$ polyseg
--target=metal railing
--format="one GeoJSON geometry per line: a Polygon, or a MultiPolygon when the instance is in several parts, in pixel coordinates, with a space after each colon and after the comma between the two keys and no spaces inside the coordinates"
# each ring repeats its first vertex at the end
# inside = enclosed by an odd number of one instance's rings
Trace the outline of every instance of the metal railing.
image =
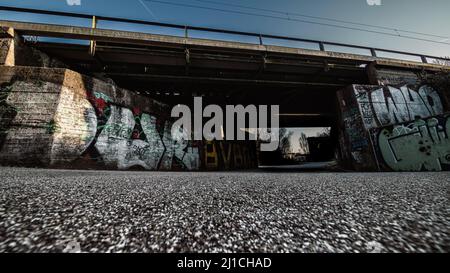
{"type": "Polygon", "coordinates": [[[401,51],[378,48],[348,44],[299,38],[275,35],[238,31],[203,27],[174,24],[140,20],[132,19],[103,16],[66,12],[25,8],[6,6],[0,6],[0,10],[6,11],[27,13],[77,18],[88,19],[92,20],[93,24],[96,24],[100,21],[106,21],[137,24],[184,30],[184,38],[191,38],[189,34],[190,31],[197,31],[217,33],[254,37],[259,39],[259,45],[264,45],[264,39],[272,39],[310,43],[317,45],[320,51],[329,51],[324,47],[331,46],[343,47],[351,49],[367,50],[372,57],[378,57],[378,53],[388,53],[414,57],[419,57],[422,63],[428,63],[428,59],[432,59],[442,61],[450,61],[450,59],[440,57],[401,51]]]}

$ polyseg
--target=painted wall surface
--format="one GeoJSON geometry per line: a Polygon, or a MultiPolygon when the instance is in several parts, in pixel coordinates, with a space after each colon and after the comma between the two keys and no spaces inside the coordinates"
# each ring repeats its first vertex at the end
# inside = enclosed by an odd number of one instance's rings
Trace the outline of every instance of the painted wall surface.
{"type": "Polygon", "coordinates": [[[359,105],[355,95],[355,88],[359,88],[356,86],[352,86],[348,88],[340,91],[337,93],[340,109],[340,133],[339,137],[340,157],[341,164],[348,168],[352,168],[356,170],[377,170],[377,165],[372,155],[370,137],[362,119],[359,105]]]}
{"type": "Polygon", "coordinates": [[[421,86],[415,90],[414,87],[403,85],[398,88],[390,86],[379,86],[375,87],[359,86],[353,86],[354,92],[364,124],[365,128],[368,129],[411,121],[417,118],[426,118],[432,116],[443,114],[444,110],[443,103],[438,92],[430,86],[425,85],[421,86]]]}
{"type": "Polygon", "coordinates": [[[182,140],[185,133],[181,130],[173,137],[171,133],[172,121],[167,115],[171,112],[168,107],[149,98],[140,96],[111,84],[81,75],[70,70],[0,66],[0,163],[16,165],[119,169],[172,170],[226,169],[239,168],[250,166],[249,144],[207,143],[214,147],[216,161],[202,161],[214,154],[201,142],[194,142],[182,140]]]}
{"type": "Polygon", "coordinates": [[[448,141],[448,125],[447,121],[448,107],[447,97],[449,90],[439,90],[425,83],[417,85],[402,84],[397,86],[384,85],[374,86],[354,85],[338,92],[338,97],[341,114],[341,132],[340,139],[342,159],[351,162],[352,167],[358,170],[411,171],[438,171],[447,169],[450,145],[448,141]]]}
{"type": "Polygon", "coordinates": [[[139,167],[148,170],[170,170],[174,169],[187,170],[199,170],[200,164],[199,151],[198,147],[191,147],[187,141],[182,141],[182,132],[174,139],[171,135],[171,122],[167,120],[162,120],[156,115],[143,112],[139,107],[131,108],[125,107],[114,104],[114,100],[104,93],[94,92],[86,98],[73,99],[72,93],[66,88],[62,88],[61,97],[55,117],[56,128],[54,135],[52,158],[52,164],[60,164],[68,154],[67,146],[75,148],[74,153],[88,156],[110,168],[116,168],[122,170],[139,167]],[[164,127],[158,126],[158,122],[164,122],[164,127]],[[74,112],[77,116],[71,115],[68,120],[67,116],[74,112]]]}
{"type": "Polygon", "coordinates": [[[168,107],[149,98],[140,96],[127,90],[121,89],[112,84],[84,76],[69,70],[19,67],[0,67],[0,107],[0,163],[9,164],[88,168],[164,170],[196,170],[205,169],[212,170],[254,167],[256,152],[250,148],[249,142],[239,143],[226,143],[218,142],[184,141],[185,132],[180,129],[173,137],[171,132],[172,126],[172,119],[166,115],[171,114],[168,107]]]}
{"type": "MultiPolygon", "coordinates": [[[[148,170],[196,170],[200,168],[199,148],[193,146],[180,138],[174,139],[171,135],[171,120],[159,113],[164,106],[160,105],[159,110],[149,113],[137,106],[132,108],[122,104],[118,105],[112,96],[95,90],[102,86],[94,82],[93,89],[86,89],[81,86],[71,86],[71,80],[66,78],[60,84],[28,78],[24,80],[16,80],[2,87],[3,98],[1,119],[3,126],[0,161],[11,162],[16,158],[19,163],[25,161],[30,165],[34,164],[56,166],[70,166],[75,160],[83,166],[83,158],[108,168],[125,169],[137,167],[148,170]]],[[[137,96],[128,91],[121,90],[110,84],[109,91],[121,96],[122,102],[134,100],[125,96],[137,96]]],[[[83,81],[82,76],[70,71],[73,76],[83,81]]],[[[148,102],[149,98],[136,98],[148,102]]]]}
{"type": "Polygon", "coordinates": [[[373,130],[373,137],[376,141],[375,148],[378,157],[382,158],[385,168],[389,168],[396,171],[435,171],[450,170],[450,115],[442,116],[431,117],[433,118],[415,120],[414,122],[385,127],[373,130]]]}

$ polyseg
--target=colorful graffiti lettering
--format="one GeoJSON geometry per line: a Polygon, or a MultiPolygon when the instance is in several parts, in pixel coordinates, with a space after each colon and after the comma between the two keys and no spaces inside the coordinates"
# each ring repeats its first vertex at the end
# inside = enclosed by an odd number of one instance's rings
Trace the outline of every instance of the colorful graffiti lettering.
{"type": "Polygon", "coordinates": [[[104,162],[108,164],[117,164],[118,169],[126,169],[138,165],[146,169],[153,170],[157,170],[159,161],[164,152],[164,147],[161,140],[158,135],[154,123],[155,119],[146,114],[141,117],[140,122],[145,135],[144,140],[132,138],[132,134],[136,125],[136,121],[131,110],[113,105],[110,105],[110,116],[105,126],[97,138],[95,143],[95,147],[100,154],[104,162]]]}
{"type": "Polygon", "coordinates": [[[198,169],[200,164],[198,152],[198,148],[194,147],[188,147],[189,143],[185,142],[181,136],[173,138],[171,134],[171,124],[167,120],[162,137],[157,128],[157,118],[141,111],[139,108],[130,109],[118,106],[112,104],[109,97],[101,93],[95,92],[93,100],[99,118],[99,122],[94,146],[100,155],[102,161],[107,165],[116,165],[118,169],[128,169],[135,166],[139,166],[148,170],[172,170],[174,160],[184,169],[193,170],[198,169]]]}
{"type": "MultiPolygon", "coordinates": [[[[114,100],[106,94],[99,92],[90,92],[82,89],[76,90],[69,87],[47,82],[24,82],[18,81],[0,90],[0,145],[6,162],[21,161],[25,153],[16,153],[18,143],[12,130],[19,130],[26,126],[30,137],[42,139],[43,145],[39,146],[42,152],[32,145],[26,152],[26,158],[30,163],[40,160],[44,166],[67,167],[80,167],[116,169],[173,170],[198,170],[202,168],[211,170],[252,167],[256,162],[256,147],[248,147],[249,142],[234,143],[214,142],[210,144],[211,151],[203,146],[202,141],[190,141],[183,127],[172,128],[173,122],[168,115],[163,114],[164,105],[156,105],[154,110],[150,108],[151,103],[147,104],[140,102],[135,105],[146,105],[144,110],[139,107],[127,107],[114,100]],[[41,92],[30,94],[20,91],[24,89],[28,90],[37,89],[41,92]],[[43,118],[35,119],[33,110],[43,118]],[[25,111],[18,111],[17,106],[24,107],[25,111]],[[203,162],[205,154],[208,158],[203,162]]],[[[132,105],[127,99],[119,102],[132,105]]],[[[23,143],[34,141],[27,138],[23,143]]],[[[116,91],[112,91],[112,96],[116,96],[116,91]]]]}
{"type": "Polygon", "coordinates": [[[444,164],[450,164],[450,116],[442,119],[435,118],[431,118],[427,120],[419,119],[408,125],[398,125],[390,129],[386,128],[381,130],[378,140],[379,148],[383,159],[389,167],[396,171],[442,171],[444,164]]]}
{"type": "Polygon", "coordinates": [[[171,134],[171,122],[167,120],[161,134],[157,118],[136,108],[131,109],[114,104],[112,99],[103,93],[95,92],[87,97],[74,96],[72,91],[67,88],[63,87],[61,91],[61,98],[55,116],[55,125],[59,127],[53,134],[53,143],[51,155],[53,164],[62,164],[81,156],[90,158],[96,162],[111,168],[124,169],[138,167],[148,170],[170,170],[174,169],[197,170],[200,166],[199,152],[197,147],[192,147],[192,143],[184,142],[181,133],[173,138],[171,134]]]}

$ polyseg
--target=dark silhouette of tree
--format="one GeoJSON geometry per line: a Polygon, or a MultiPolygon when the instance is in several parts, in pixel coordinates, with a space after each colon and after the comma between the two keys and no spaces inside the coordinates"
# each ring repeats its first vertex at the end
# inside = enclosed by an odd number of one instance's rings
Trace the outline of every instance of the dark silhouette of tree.
{"type": "Polygon", "coordinates": [[[317,137],[329,137],[331,134],[331,128],[327,127],[328,128],[325,128],[321,131],[317,133],[317,137]]]}
{"type": "Polygon", "coordinates": [[[293,133],[293,132],[288,130],[285,128],[280,128],[279,132],[280,138],[280,143],[279,148],[283,155],[286,155],[290,153],[291,147],[291,143],[290,138],[292,137],[293,133]]]}
{"type": "Polygon", "coordinates": [[[301,134],[299,140],[299,153],[303,155],[310,154],[309,147],[306,134],[302,133],[301,134]]]}

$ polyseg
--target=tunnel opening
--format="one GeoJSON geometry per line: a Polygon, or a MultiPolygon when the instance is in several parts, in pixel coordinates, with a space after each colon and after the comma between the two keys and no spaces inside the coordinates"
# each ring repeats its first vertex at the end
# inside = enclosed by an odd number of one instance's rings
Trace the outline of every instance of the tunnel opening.
{"type": "MultiPolygon", "coordinates": [[[[338,142],[336,95],[338,88],[334,87],[286,86],[247,84],[249,85],[223,83],[219,85],[214,83],[162,82],[140,83],[124,81],[118,78],[113,79],[126,87],[136,91],[141,95],[147,96],[173,107],[180,104],[186,105],[193,109],[193,97],[202,97],[203,106],[214,104],[218,105],[223,109],[228,105],[241,105],[245,107],[249,105],[279,105],[280,109],[279,119],[281,136],[280,146],[276,151],[268,152],[261,152],[256,141],[244,142],[237,141],[231,144],[227,141],[215,142],[206,142],[202,149],[205,155],[205,169],[221,169],[226,170],[236,168],[252,168],[269,169],[279,166],[283,168],[290,166],[294,169],[313,169],[322,170],[336,165],[337,158],[336,153],[338,142]],[[256,157],[244,155],[248,149],[244,149],[235,159],[235,152],[245,146],[251,146],[250,150],[256,152],[256,157]],[[289,136],[288,148],[283,147],[285,136],[289,136]],[[304,152],[300,146],[301,137],[303,142],[304,152]]],[[[227,127],[218,129],[226,135],[227,127]]],[[[203,118],[203,122],[208,120],[203,118]]]]}
{"type": "Polygon", "coordinates": [[[326,169],[332,166],[336,165],[337,157],[336,158],[337,141],[334,134],[332,134],[332,127],[299,127],[295,128],[280,128],[280,141],[278,149],[272,152],[259,152],[259,168],[264,169],[270,169],[279,167],[283,168],[302,169],[326,169]]]}

